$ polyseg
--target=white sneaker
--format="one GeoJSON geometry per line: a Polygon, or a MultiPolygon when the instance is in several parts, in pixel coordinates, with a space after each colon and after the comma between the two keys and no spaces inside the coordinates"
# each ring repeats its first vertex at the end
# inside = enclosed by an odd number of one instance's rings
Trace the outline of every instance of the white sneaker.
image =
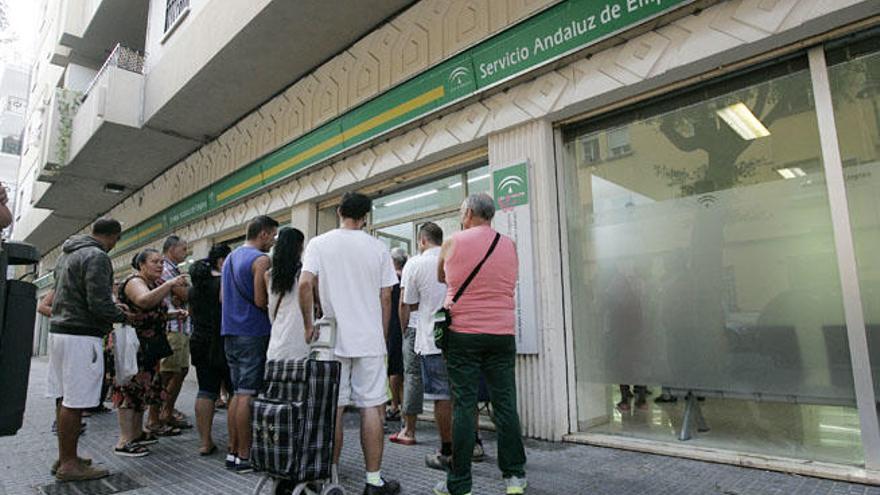
{"type": "Polygon", "coordinates": [[[520,495],[524,494],[526,489],[528,485],[526,478],[519,478],[515,476],[513,476],[504,479],[506,487],[506,495],[520,495]]]}
{"type": "MultiPolygon", "coordinates": [[[[432,490],[435,495],[450,495],[446,485],[446,481],[439,481],[432,490]]],[[[471,492],[468,493],[464,495],[471,495],[471,492]]]]}

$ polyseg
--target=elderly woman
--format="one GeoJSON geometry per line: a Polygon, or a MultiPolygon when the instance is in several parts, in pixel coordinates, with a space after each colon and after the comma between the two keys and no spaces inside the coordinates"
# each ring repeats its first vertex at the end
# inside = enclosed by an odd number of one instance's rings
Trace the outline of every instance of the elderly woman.
{"type": "MultiPolygon", "coordinates": [[[[167,309],[163,301],[174,288],[188,285],[186,276],[181,275],[159,286],[163,268],[162,255],[154,249],[147,249],[134,256],[132,263],[135,272],[123,281],[119,288],[118,300],[129,307],[136,316],[133,326],[136,331],[140,347],[137,354],[138,372],[127,384],[115,383],[112,396],[114,405],[118,410],[120,437],[114,450],[117,455],[128,457],[142,457],[151,453],[145,446],[157,442],[156,436],[143,430],[143,413],[149,405],[161,403],[164,392],[157,371],[157,366],[161,358],[170,355],[170,347],[165,339],[165,327],[167,316],[167,309]]],[[[176,433],[167,428],[153,430],[156,434],[167,435],[176,433]]]]}

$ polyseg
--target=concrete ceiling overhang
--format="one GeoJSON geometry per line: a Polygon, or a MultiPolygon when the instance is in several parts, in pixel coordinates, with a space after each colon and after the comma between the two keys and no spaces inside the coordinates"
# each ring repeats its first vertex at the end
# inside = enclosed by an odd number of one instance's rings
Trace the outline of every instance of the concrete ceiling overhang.
{"type": "Polygon", "coordinates": [[[38,248],[40,252],[44,254],[65,241],[69,236],[90,224],[92,219],[69,216],[62,211],[54,211],[34,229],[23,241],[32,244],[38,248]]]}
{"type": "MultiPolygon", "coordinates": [[[[207,139],[215,137],[258,106],[352,44],[405,7],[414,0],[363,0],[344,2],[320,0],[275,0],[270,3],[171,98],[146,119],[146,126],[197,139],[207,139]]],[[[145,84],[150,85],[149,73],[145,84]]]]}
{"type": "Polygon", "coordinates": [[[174,163],[193,151],[200,143],[146,129],[139,129],[108,122],[104,122],[70,161],[67,165],[57,170],[51,185],[36,203],[36,207],[54,210],[60,214],[72,217],[94,218],[105,213],[133,192],[139,189],[165,170],[169,163],[174,163]],[[125,186],[125,190],[119,194],[105,192],[106,184],[115,184],[125,186]]]}
{"type": "Polygon", "coordinates": [[[119,43],[140,53],[144,53],[149,4],[149,0],[102,0],[97,8],[89,24],[80,38],[69,33],[64,33],[61,38],[61,44],[71,49],[69,60],[75,63],[98,68],[102,65],[115,45],[119,43]]]}

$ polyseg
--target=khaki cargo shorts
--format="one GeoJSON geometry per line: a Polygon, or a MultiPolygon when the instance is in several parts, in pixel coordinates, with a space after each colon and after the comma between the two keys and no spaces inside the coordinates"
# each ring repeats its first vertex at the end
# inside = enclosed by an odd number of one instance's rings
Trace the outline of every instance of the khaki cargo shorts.
{"type": "Polygon", "coordinates": [[[183,371],[188,371],[190,364],[190,355],[189,336],[180,332],[167,332],[167,338],[170,346],[173,351],[173,355],[166,358],[161,361],[160,372],[172,372],[177,373],[183,371]]]}

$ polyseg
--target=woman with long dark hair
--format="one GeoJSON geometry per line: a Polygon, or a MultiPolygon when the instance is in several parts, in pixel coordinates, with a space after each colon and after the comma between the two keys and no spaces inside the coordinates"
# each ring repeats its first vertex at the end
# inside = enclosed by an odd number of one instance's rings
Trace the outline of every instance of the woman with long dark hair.
{"type": "Polygon", "coordinates": [[[207,258],[199,260],[192,265],[189,271],[192,283],[189,293],[189,300],[193,326],[193,332],[190,342],[192,362],[196,369],[199,390],[197,396],[195,408],[196,421],[201,441],[199,451],[202,456],[212,455],[217,449],[212,439],[212,425],[216,402],[220,394],[221,386],[225,383],[228,388],[232,388],[221,333],[221,311],[220,298],[222,266],[231,250],[227,245],[216,245],[211,248],[207,258]]]}
{"type": "Polygon", "coordinates": [[[305,238],[300,230],[288,226],[278,230],[278,237],[272,254],[272,268],[266,274],[266,281],[269,288],[269,299],[268,312],[272,324],[271,335],[266,359],[297,359],[307,357],[309,350],[304,338],[304,324],[299,305],[297,289],[305,238]]]}

